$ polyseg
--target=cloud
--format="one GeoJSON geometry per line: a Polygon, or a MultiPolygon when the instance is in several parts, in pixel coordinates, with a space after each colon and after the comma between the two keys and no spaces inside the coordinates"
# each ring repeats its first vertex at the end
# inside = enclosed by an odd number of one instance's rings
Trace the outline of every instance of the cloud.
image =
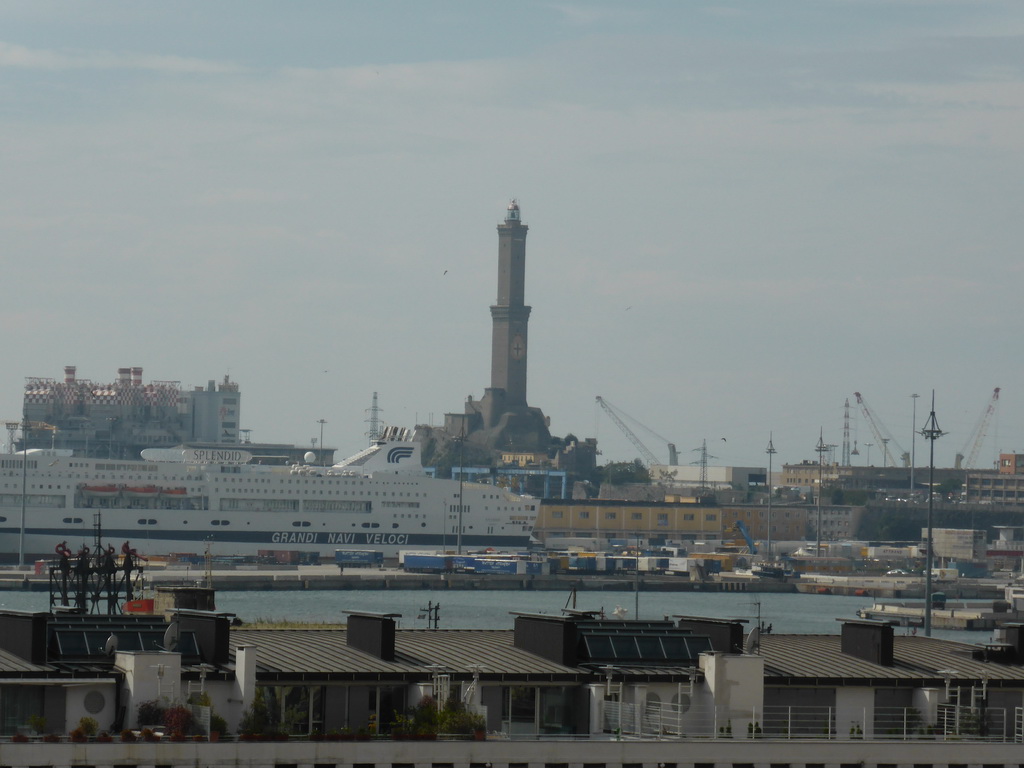
{"type": "Polygon", "coordinates": [[[56,71],[83,70],[132,70],[158,72],[168,74],[238,74],[248,70],[235,64],[168,55],[122,54],[103,51],[72,53],[30,48],[0,41],[0,67],[33,70],[56,71]]]}

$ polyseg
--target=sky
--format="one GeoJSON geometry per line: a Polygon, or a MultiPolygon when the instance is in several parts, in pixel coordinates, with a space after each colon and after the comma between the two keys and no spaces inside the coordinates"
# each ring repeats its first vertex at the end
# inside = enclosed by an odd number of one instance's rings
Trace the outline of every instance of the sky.
{"type": "Polygon", "coordinates": [[[926,466],[929,449],[920,435],[934,390],[939,467],[971,448],[995,387],[1002,390],[976,463],[989,468],[999,451],[1024,451],[1024,357],[1020,339],[1024,228],[1024,2],[1003,0],[760,0],[323,2],[94,0],[88,3],[9,0],[0,5],[0,237],[5,355],[0,371],[0,417],[18,419],[26,376],[61,378],[66,364],[96,382],[114,381],[118,367],[143,366],[143,380],[174,380],[189,388],[229,375],[242,389],[241,421],[253,440],[307,444],[316,436],[345,456],[364,447],[373,392],[389,425],[437,424],[490,384],[490,305],[497,294],[497,226],[514,197],[528,226],[526,296],[531,307],[528,400],[549,416],[552,434],[599,438],[600,462],[632,460],[639,453],[594,402],[598,394],[631,417],[637,437],[664,462],[671,441],[688,464],[706,439],[712,465],[766,466],[769,435],[777,452],[773,465],[814,459],[819,435],[841,455],[847,398],[855,464],[882,464],[876,438],[853,395],[858,391],[897,444],[926,466]]]}

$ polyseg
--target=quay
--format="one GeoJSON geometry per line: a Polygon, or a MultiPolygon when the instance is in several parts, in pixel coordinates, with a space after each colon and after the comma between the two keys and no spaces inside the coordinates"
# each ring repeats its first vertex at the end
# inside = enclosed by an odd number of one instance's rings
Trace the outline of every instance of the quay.
{"type": "MultiPolygon", "coordinates": [[[[382,590],[486,590],[567,592],[571,590],[621,592],[758,592],[793,593],[797,591],[793,584],[772,580],[733,580],[691,581],[685,577],[653,575],[577,575],[573,574],[535,575],[474,574],[470,573],[430,574],[408,573],[397,569],[347,568],[342,571],[335,565],[289,566],[276,565],[241,565],[228,569],[212,570],[213,586],[219,591],[382,590]]],[[[169,566],[145,570],[145,582],[151,586],[204,583],[206,575],[201,567],[169,566]]],[[[6,569],[0,572],[0,591],[49,591],[49,576],[25,570],[6,569]]]]}
{"type": "MultiPolygon", "coordinates": [[[[944,608],[933,607],[931,614],[932,626],[937,629],[976,631],[990,631],[1007,622],[1021,622],[1024,617],[1019,611],[1010,611],[1005,602],[996,600],[986,603],[972,603],[962,602],[958,607],[946,602],[944,608]]],[[[886,622],[901,626],[923,627],[925,610],[923,602],[915,604],[876,601],[871,607],[858,610],[857,613],[861,618],[886,622]]]]}
{"type": "MultiPolygon", "coordinates": [[[[477,590],[564,592],[574,590],[586,592],[722,592],[831,594],[882,599],[921,599],[924,593],[923,580],[918,577],[905,578],[828,576],[807,574],[799,578],[783,580],[747,577],[727,573],[702,581],[694,581],[685,576],[653,574],[579,574],[565,573],[540,575],[452,573],[438,574],[411,573],[395,568],[339,568],[332,564],[311,565],[251,564],[215,568],[211,573],[213,585],[218,591],[417,590],[444,591],[477,590]]],[[[158,564],[145,569],[145,583],[150,586],[195,584],[206,582],[206,572],[199,566],[158,564]]],[[[954,584],[943,584],[943,590],[951,600],[997,600],[1002,598],[1004,586],[992,580],[961,579],[954,584]]],[[[49,588],[49,577],[31,570],[8,568],[0,570],[0,591],[46,592],[49,588]]]]}

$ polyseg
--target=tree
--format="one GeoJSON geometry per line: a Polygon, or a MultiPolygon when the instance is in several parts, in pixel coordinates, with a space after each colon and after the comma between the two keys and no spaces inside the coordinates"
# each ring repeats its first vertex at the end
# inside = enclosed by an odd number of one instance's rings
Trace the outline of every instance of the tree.
{"type": "Polygon", "coordinates": [[[948,497],[952,494],[961,490],[963,483],[958,479],[950,477],[940,483],[936,487],[936,493],[943,497],[948,497]]]}
{"type": "Polygon", "coordinates": [[[637,483],[645,484],[650,482],[650,472],[638,457],[631,462],[610,462],[601,468],[601,481],[614,485],[637,483]]]}

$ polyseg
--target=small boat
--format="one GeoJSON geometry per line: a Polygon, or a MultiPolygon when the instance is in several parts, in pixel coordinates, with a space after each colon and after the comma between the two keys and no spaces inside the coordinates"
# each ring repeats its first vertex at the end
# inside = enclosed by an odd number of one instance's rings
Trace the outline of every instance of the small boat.
{"type": "Polygon", "coordinates": [[[110,497],[118,495],[120,492],[120,487],[116,485],[95,485],[97,486],[84,485],[81,490],[86,494],[99,497],[110,497]]]}
{"type": "Polygon", "coordinates": [[[162,495],[171,496],[183,496],[187,494],[187,489],[182,487],[176,488],[160,488],[158,492],[162,495]]]}
{"type": "Polygon", "coordinates": [[[154,498],[158,492],[157,486],[149,486],[135,487],[125,486],[123,492],[128,496],[139,498],[154,498]]]}
{"type": "Polygon", "coordinates": [[[154,598],[141,598],[124,602],[122,609],[124,613],[137,614],[154,614],[154,598]]]}

